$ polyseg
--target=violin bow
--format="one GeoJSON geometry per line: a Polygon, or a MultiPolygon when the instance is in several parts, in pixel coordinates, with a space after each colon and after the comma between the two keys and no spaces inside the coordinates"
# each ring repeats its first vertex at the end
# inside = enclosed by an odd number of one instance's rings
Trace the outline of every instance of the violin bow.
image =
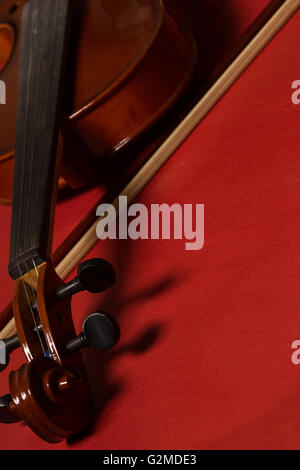
{"type": "MultiPolygon", "coordinates": [[[[243,49],[239,51],[231,62],[225,68],[217,79],[208,89],[204,95],[195,106],[149,159],[146,163],[130,181],[123,190],[111,203],[118,209],[119,196],[127,196],[128,203],[132,202],[191,133],[201,122],[255,59],[297,11],[300,6],[300,0],[287,0],[279,2],[274,0],[261,15],[261,19],[270,16],[255,32],[252,38],[243,49]]],[[[57,264],[56,271],[62,279],[67,278],[81,260],[86,256],[99,240],[96,234],[96,227],[99,221],[94,219],[87,231],[73,243],[65,257],[57,264]]],[[[0,339],[5,339],[16,333],[15,321],[13,317],[0,332],[0,339]]],[[[10,313],[10,305],[5,310],[10,313]]]]}

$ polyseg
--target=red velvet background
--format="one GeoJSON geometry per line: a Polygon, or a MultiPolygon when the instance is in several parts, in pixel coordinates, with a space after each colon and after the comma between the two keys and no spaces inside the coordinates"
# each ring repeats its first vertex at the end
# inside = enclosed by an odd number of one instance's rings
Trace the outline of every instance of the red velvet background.
{"type": "MultiPolygon", "coordinates": [[[[300,448],[300,393],[299,369],[291,363],[291,343],[300,336],[300,247],[300,167],[299,154],[300,132],[299,124],[300,107],[291,103],[291,83],[299,77],[299,39],[300,17],[299,12],[279,34],[195,131],[141,194],[138,201],[148,205],[152,203],[205,203],[205,246],[201,252],[186,252],[183,241],[101,241],[90,255],[106,257],[115,265],[118,279],[116,286],[104,296],[77,295],[72,304],[78,330],[85,315],[102,307],[118,317],[123,337],[116,349],[104,354],[87,351],[86,358],[95,404],[95,419],[93,432],[72,443],[62,443],[54,447],[43,442],[21,424],[0,426],[0,449],[197,449],[300,448]]],[[[97,199],[100,190],[95,189],[59,204],[56,220],[55,246],[62,240],[97,199]]],[[[11,298],[13,284],[7,273],[10,207],[0,206],[0,247],[0,307],[4,307],[11,298]]],[[[226,2],[236,21],[235,37],[240,34],[268,2],[264,1],[232,0],[226,2]]],[[[23,358],[21,351],[12,354],[11,367],[21,365],[23,358]]],[[[0,392],[7,393],[7,372],[0,375],[0,392]]]]}

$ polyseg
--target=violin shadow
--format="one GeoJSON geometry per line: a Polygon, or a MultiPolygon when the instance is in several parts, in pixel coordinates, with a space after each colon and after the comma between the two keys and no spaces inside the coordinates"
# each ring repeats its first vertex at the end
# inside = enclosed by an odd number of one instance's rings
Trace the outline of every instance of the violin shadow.
{"type": "Polygon", "coordinates": [[[198,53],[198,64],[196,67],[196,79],[198,86],[210,77],[213,71],[226,56],[231,45],[237,39],[238,23],[233,10],[231,0],[164,0],[165,6],[173,15],[176,19],[176,9],[181,12],[177,20],[180,24],[184,19],[182,12],[185,12],[186,20],[191,27],[197,45],[198,53]]]}
{"type": "Polygon", "coordinates": [[[112,311],[114,316],[118,319],[122,315],[123,309],[135,304],[144,302],[159,296],[172,289],[173,289],[183,281],[183,275],[171,273],[166,274],[154,284],[138,290],[130,295],[120,295],[120,290],[122,283],[122,277],[124,274],[124,268],[122,274],[121,268],[117,266],[116,270],[118,275],[118,283],[113,287],[102,301],[99,306],[105,311],[112,311]]]}
{"type": "MultiPolygon", "coordinates": [[[[167,326],[166,322],[159,322],[149,319],[149,321],[137,335],[130,341],[122,342],[112,350],[101,352],[97,352],[90,348],[85,351],[85,361],[92,388],[92,393],[94,401],[94,421],[96,425],[99,421],[104,411],[118,395],[124,391],[126,387],[126,378],[124,375],[120,381],[112,380],[110,372],[112,368],[112,362],[125,355],[142,355],[146,353],[161,341],[163,332],[165,337],[167,326]]],[[[122,280],[126,279],[125,273],[126,269],[126,262],[123,258],[122,269],[122,273],[120,268],[116,267],[119,279],[117,284],[100,304],[97,310],[103,310],[112,313],[120,325],[122,340],[126,338],[126,330],[122,328],[122,316],[126,309],[126,320],[128,323],[128,312],[130,306],[137,304],[143,304],[146,300],[150,300],[161,295],[170,290],[175,288],[179,283],[181,278],[170,273],[165,275],[159,280],[153,284],[137,291],[136,293],[123,297],[119,295],[121,288],[122,280]]],[[[122,250],[123,254],[129,255],[129,249],[127,250],[122,250]]],[[[130,241],[129,245],[133,245],[130,241]]]]}
{"type": "Polygon", "coordinates": [[[111,370],[112,362],[122,356],[131,354],[136,355],[142,355],[149,351],[158,341],[161,336],[163,329],[165,329],[165,325],[158,323],[149,323],[139,335],[138,337],[133,340],[126,343],[119,347],[107,352],[96,352],[90,349],[86,351],[85,359],[88,373],[91,383],[94,402],[94,419],[95,425],[101,418],[101,416],[108,404],[115,399],[118,394],[125,390],[126,386],[126,377],[122,377],[122,379],[117,381],[112,381],[109,372],[111,370]]]}
{"type": "Polygon", "coordinates": [[[115,398],[125,390],[125,376],[120,380],[112,380],[110,376],[110,370],[112,362],[119,357],[128,354],[132,354],[141,355],[147,352],[158,340],[165,326],[164,324],[153,323],[148,325],[140,335],[134,341],[126,343],[121,347],[108,351],[102,352],[98,352],[90,348],[85,351],[84,357],[88,375],[90,380],[93,399],[93,406],[94,412],[93,423],[85,431],[70,438],[67,442],[70,447],[86,438],[93,433],[93,428],[97,426],[98,430],[98,424],[107,406],[111,404],[115,398]]]}
{"type": "MultiPolygon", "coordinates": [[[[123,355],[142,355],[146,353],[158,343],[167,329],[166,323],[154,321],[150,321],[143,329],[133,340],[125,342],[111,350],[98,352],[89,347],[84,352],[84,358],[88,375],[90,380],[93,399],[94,415],[93,425],[82,433],[72,437],[68,441],[68,446],[73,446],[78,441],[88,437],[93,431],[93,426],[98,426],[104,412],[119,395],[126,390],[126,377],[124,376],[118,380],[111,379],[111,371],[113,362],[123,355]]],[[[174,288],[183,280],[183,276],[176,276],[172,273],[168,273],[155,283],[130,295],[123,298],[119,295],[122,287],[126,270],[126,263],[125,258],[130,257],[130,250],[128,246],[127,250],[121,249],[119,256],[115,252],[119,267],[114,266],[118,274],[118,282],[116,286],[110,290],[103,302],[93,303],[93,311],[105,310],[112,313],[120,324],[121,330],[121,337],[125,337],[125,331],[122,335],[122,315],[125,309],[134,304],[139,303],[143,304],[144,301],[157,297],[174,288]]],[[[128,245],[132,245],[133,241],[127,241],[128,245]]],[[[184,276],[185,280],[188,276],[184,276]]]]}
{"type": "MultiPolygon", "coordinates": [[[[192,107],[195,100],[199,99],[199,94],[228,49],[229,43],[234,42],[236,34],[236,20],[232,14],[230,0],[189,0],[193,10],[193,25],[199,50],[199,62],[192,85],[174,107],[143,137],[136,140],[132,145],[141,150],[147,143],[151,142],[157,133],[161,134],[163,129],[167,129],[175,125],[181,114],[180,107],[184,108],[184,113],[192,107]]],[[[126,376],[113,380],[111,373],[113,362],[122,356],[131,354],[142,355],[149,351],[159,342],[167,338],[166,332],[168,325],[164,322],[150,321],[134,340],[122,343],[112,350],[101,352],[97,352],[91,349],[85,350],[84,355],[88,375],[90,379],[94,404],[94,425],[99,433],[99,423],[105,410],[122,393],[126,390],[126,376]]],[[[187,273],[166,273],[158,280],[154,284],[138,290],[133,294],[127,295],[128,285],[128,275],[127,266],[132,266],[134,258],[134,241],[129,240],[119,241],[109,260],[114,266],[117,277],[117,283],[105,296],[101,302],[92,301],[89,307],[90,311],[104,310],[114,315],[120,324],[123,339],[127,334],[122,329],[122,315],[126,310],[126,320],[128,321],[128,306],[135,305],[159,296],[172,289],[176,289],[178,285],[188,281],[187,273]]],[[[109,188],[115,181],[117,172],[117,180],[123,172],[123,168],[132,159],[136,158],[136,152],[129,146],[129,151],[121,152],[109,160],[107,167],[109,171],[103,171],[99,178],[101,183],[109,188]]],[[[68,445],[73,446],[77,441],[88,437],[93,431],[93,424],[90,429],[68,440],[68,445]]],[[[103,257],[103,251],[100,242],[99,247],[99,257],[103,257]]],[[[166,0],[166,4],[172,4],[172,0],[166,0]]],[[[176,0],[183,3],[187,0],[176,0]]],[[[93,252],[96,257],[98,252],[93,252]]]]}

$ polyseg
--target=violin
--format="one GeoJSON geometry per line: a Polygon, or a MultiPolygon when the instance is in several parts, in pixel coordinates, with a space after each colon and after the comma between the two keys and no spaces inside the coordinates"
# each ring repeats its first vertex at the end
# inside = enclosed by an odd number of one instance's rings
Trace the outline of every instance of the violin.
{"type": "Polygon", "coordinates": [[[113,268],[103,260],[94,260],[82,265],[77,279],[70,285],[65,285],[56,274],[51,261],[51,243],[58,163],[56,156],[61,106],[70,4],[69,0],[42,0],[31,0],[24,8],[17,125],[12,225],[9,272],[15,283],[13,307],[17,328],[17,335],[6,345],[8,351],[19,346],[23,348],[27,361],[19,370],[9,373],[10,393],[2,399],[2,419],[9,422],[24,421],[39,436],[49,442],[57,442],[85,428],[91,420],[91,400],[89,384],[80,351],[85,346],[91,344],[104,349],[116,343],[119,337],[119,331],[115,322],[106,314],[98,313],[86,320],[83,333],[76,337],[71,314],[70,302],[72,293],[89,286],[93,292],[106,289],[114,280],[113,268]]]}
{"type": "MultiPolygon", "coordinates": [[[[15,283],[13,305],[17,333],[1,343],[2,353],[7,357],[15,348],[22,347],[26,361],[20,369],[9,373],[9,393],[0,399],[0,421],[7,422],[23,421],[39,436],[47,442],[56,443],[84,430],[92,421],[92,398],[81,350],[87,346],[102,350],[113,347],[120,339],[120,330],[115,318],[104,312],[96,312],[87,317],[80,334],[76,335],[72,319],[71,296],[82,290],[99,293],[109,289],[115,281],[114,268],[104,259],[92,259],[80,264],[76,278],[66,285],[55,270],[51,256],[54,213],[59,177],[62,168],[66,168],[67,153],[72,154],[72,146],[68,145],[70,137],[77,150],[83,149],[91,159],[116,152],[150,126],[172,103],[183,90],[190,79],[195,57],[193,48],[171,19],[166,16],[161,0],[113,1],[30,0],[23,5],[21,35],[19,39],[20,11],[17,4],[11,7],[11,2],[2,2],[0,9],[0,34],[3,44],[1,79],[8,81],[17,74],[17,56],[20,55],[16,127],[14,135],[14,93],[8,95],[9,108],[7,124],[0,134],[2,149],[0,178],[7,178],[14,158],[13,204],[9,263],[9,273],[15,283]],[[65,98],[67,93],[71,99],[71,113],[65,98]],[[77,27],[74,51],[74,23],[77,27]],[[73,79],[69,87],[71,71],[73,79]]],[[[8,112],[4,106],[0,113],[8,112]]]]}
{"type": "MultiPolygon", "coordinates": [[[[100,312],[90,315],[84,323],[82,333],[76,336],[71,316],[70,296],[81,290],[101,293],[113,284],[115,276],[112,266],[104,260],[90,260],[80,265],[75,280],[65,284],[54,269],[51,254],[51,238],[53,227],[53,217],[59,162],[57,149],[61,144],[59,140],[61,103],[64,79],[63,72],[67,47],[67,34],[70,17],[70,0],[44,0],[42,9],[40,0],[31,0],[24,9],[24,16],[20,76],[20,89],[18,109],[13,211],[9,271],[15,282],[15,290],[13,304],[17,333],[0,344],[7,355],[17,347],[22,346],[27,362],[18,370],[10,373],[10,393],[0,398],[0,421],[7,422],[23,421],[39,436],[49,442],[57,442],[82,430],[90,423],[92,416],[90,388],[81,354],[82,348],[91,346],[101,350],[114,346],[118,341],[120,333],[117,323],[108,313],[100,312]],[[43,59],[47,50],[48,63],[43,59]],[[43,88],[37,85],[43,79],[43,88]],[[43,28],[38,27],[42,18],[43,28]]],[[[123,191],[132,200],[219,99],[296,10],[295,1],[286,0],[283,7],[274,14],[268,23],[226,69],[215,83],[123,191]]],[[[86,254],[97,239],[93,225],[66,257],[78,259],[86,254]]]]}
{"type": "MultiPolygon", "coordinates": [[[[192,78],[197,58],[197,47],[190,28],[186,26],[184,31],[166,10],[161,0],[73,0],[70,24],[70,45],[67,56],[66,83],[64,94],[64,115],[60,125],[62,161],[59,172],[59,187],[79,188],[94,181],[101,163],[118,152],[144,132],[167,111],[183,92],[192,78]]],[[[22,12],[25,1],[2,0],[0,7],[0,77],[7,85],[7,105],[0,107],[0,122],[6,124],[0,127],[0,202],[11,203],[16,132],[15,127],[17,108],[17,90],[21,44],[22,12]]]]}

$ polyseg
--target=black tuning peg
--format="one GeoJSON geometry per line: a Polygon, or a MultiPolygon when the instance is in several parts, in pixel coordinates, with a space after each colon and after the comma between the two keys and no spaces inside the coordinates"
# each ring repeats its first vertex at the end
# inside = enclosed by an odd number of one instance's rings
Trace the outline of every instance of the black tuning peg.
{"type": "Polygon", "coordinates": [[[9,360],[9,354],[20,346],[20,343],[18,335],[15,335],[7,339],[3,340],[0,341],[0,371],[2,371],[8,366],[9,360]]]}
{"type": "Polygon", "coordinates": [[[12,398],[10,394],[8,394],[1,397],[0,398],[0,422],[3,423],[15,423],[21,420],[19,419],[21,418],[16,417],[13,413],[10,407],[10,403],[12,402],[12,398]]]}
{"type": "Polygon", "coordinates": [[[103,259],[99,258],[88,260],[79,265],[77,275],[74,279],[56,291],[56,295],[59,299],[63,299],[76,293],[85,290],[91,293],[100,293],[110,288],[115,283],[115,273],[111,264],[103,259]]]}
{"type": "Polygon", "coordinates": [[[69,353],[74,353],[86,347],[90,346],[98,350],[105,350],[114,346],[120,340],[120,331],[119,326],[115,319],[110,315],[102,312],[89,315],[83,323],[83,332],[68,342],[65,346],[66,351],[69,353]]]}

